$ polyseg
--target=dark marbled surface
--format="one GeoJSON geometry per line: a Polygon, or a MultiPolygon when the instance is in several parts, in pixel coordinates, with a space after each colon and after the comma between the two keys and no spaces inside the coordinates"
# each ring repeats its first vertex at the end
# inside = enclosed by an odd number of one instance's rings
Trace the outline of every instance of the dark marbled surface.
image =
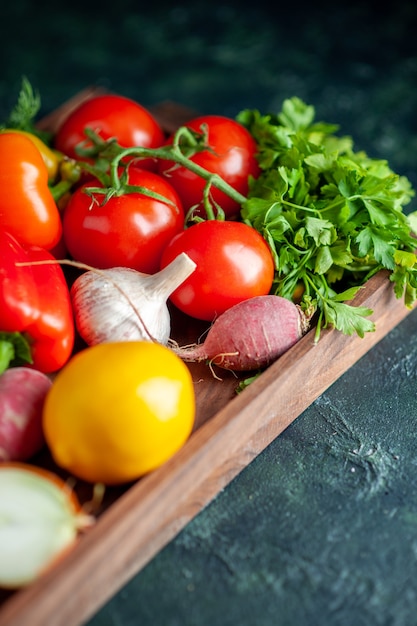
{"type": "MultiPolygon", "coordinates": [[[[412,314],[317,400],[89,622],[88,626],[403,626],[417,625],[417,491],[415,477],[417,462],[417,313],[412,314]]],[[[353,135],[356,145],[376,157],[387,158],[393,168],[417,185],[417,46],[416,42],[417,6],[413,1],[398,2],[383,8],[379,2],[336,3],[331,1],[279,3],[203,2],[146,4],[138,2],[63,4],[17,0],[2,8],[1,35],[0,114],[4,115],[13,103],[24,73],[41,93],[44,113],[50,111],[87,84],[100,84],[149,105],[169,98],[203,111],[234,115],[243,108],[277,110],[285,97],[297,95],[316,107],[318,118],[340,124],[342,133],[353,135]]]]}
{"type": "Polygon", "coordinates": [[[413,175],[413,155],[416,151],[417,63],[415,36],[417,10],[413,0],[400,1],[383,9],[378,2],[337,3],[326,0],[270,3],[265,0],[249,3],[233,0],[223,3],[202,1],[173,3],[163,0],[157,3],[128,0],[81,3],[77,0],[61,4],[45,0],[38,5],[30,0],[15,0],[3,8],[0,92],[0,114],[13,104],[22,74],[26,74],[42,95],[44,110],[50,110],[87,84],[98,83],[136,99],[146,105],[170,98],[198,109],[231,115],[246,107],[276,111],[285,97],[296,95],[315,105],[319,117],[340,124],[343,132],[354,136],[356,142],[376,156],[390,157],[393,166],[413,175]]]}

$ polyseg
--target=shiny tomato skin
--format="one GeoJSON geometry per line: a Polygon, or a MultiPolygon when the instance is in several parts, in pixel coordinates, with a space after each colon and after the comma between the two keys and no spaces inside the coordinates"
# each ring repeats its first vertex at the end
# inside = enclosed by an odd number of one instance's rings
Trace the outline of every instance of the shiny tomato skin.
{"type": "MultiPolygon", "coordinates": [[[[256,158],[257,145],[250,132],[233,119],[218,115],[206,115],[192,119],[184,125],[196,131],[201,131],[202,126],[206,125],[208,129],[208,144],[211,150],[204,150],[192,156],[191,160],[211,172],[219,175],[235,189],[246,197],[248,190],[248,176],[258,177],[260,171],[256,158]]],[[[204,210],[201,204],[206,181],[184,167],[175,166],[171,161],[159,160],[158,165],[158,172],[166,176],[180,195],[185,211],[198,204],[196,213],[205,216],[204,210]]],[[[240,205],[218,189],[212,187],[211,191],[214,201],[220,205],[228,219],[236,217],[240,209],[240,205]]]]}
{"type": "MultiPolygon", "coordinates": [[[[59,151],[72,158],[80,158],[75,149],[78,144],[86,140],[84,129],[88,127],[95,131],[105,140],[114,137],[121,146],[127,148],[137,146],[149,148],[155,148],[160,146],[164,143],[165,137],[164,133],[158,122],[148,110],[138,103],[131,99],[117,94],[104,94],[95,96],[83,102],[68,115],[56,133],[53,146],[59,151]]],[[[146,160],[147,168],[151,160],[146,160]]]]}
{"type": "Polygon", "coordinates": [[[165,267],[181,252],[186,252],[198,266],[193,273],[171,296],[172,303],[179,309],[188,315],[197,319],[212,321],[231,306],[251,297],[268,294],[271,288],[274,274],[274,263],[268,246],[260,234],[251,227],[241,222],[209,220],[195,224],[174,237],[165,250],[162,256],[161,267],[165,267]]]}
{"type": "MultiPolygon", "coordinates": [[[[167,198],[172,204],[151,198],[136,192],[112,197],[103,205],[103,195],[94,194],[95,202],[82,190],[92,185],[91,181],[81,186],[74,192],[65,209],[63,220],[63,226],[65,245],[71,257],[75,260],[100,269],[119,266],[132,268],[144,273],[152,274],[159,270],[162,253],[169,241],[184,228],[184,214],[180,200],[176,192],[165,179],[153,172],[132,166],[129,170],[128,181],[130,185],[142,186],[167,198]]],[[[94,186],[101,187],[95,181],[94,186]]]]}

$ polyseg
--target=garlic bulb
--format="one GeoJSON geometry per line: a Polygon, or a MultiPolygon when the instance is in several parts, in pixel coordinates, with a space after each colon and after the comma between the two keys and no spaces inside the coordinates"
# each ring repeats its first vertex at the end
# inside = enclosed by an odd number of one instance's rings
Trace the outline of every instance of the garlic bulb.
{"type": "Polygon", "coordinates": [[[186,253],[182,253],[165,268],[153,275],[144,274],[132,269],[121,267],[99,270],[89,270],[77,278],[71,288],[71,295],[76,327],[83,340],[89,345],[113,341],[128,341],[139,340],[154,341],[166,345],[170,337],[171,321],[167,303],[169,297],[174,290],[188,278],[197,266],[186,253]]]}

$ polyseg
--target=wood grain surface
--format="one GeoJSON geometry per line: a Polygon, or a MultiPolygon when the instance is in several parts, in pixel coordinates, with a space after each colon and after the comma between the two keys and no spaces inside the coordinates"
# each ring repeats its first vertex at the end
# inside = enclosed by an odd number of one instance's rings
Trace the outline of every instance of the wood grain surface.
{"type": "MultiPolygon", "coordinates": [[[[216,379],[205,364],[189,364],[195,387],[197,407],[196,428],[185,446],[162,467],[133,484],[109,490],[99,511],[96,525],[81,538],[73,549],[40,578],[25,589],[0,595],[0,626],[79,626],[89,618],[160,550],[245,467],[322,393],[349,368],[410,313],[402,301],[395,298],[387,273],[382,271],[370,280],[352,303],[371,308],[377,331],[368,334],[362,339],[356,336],[349,337],[331,329],[323,331],[319,342],[314,344],[314,328],[240,394],[235,394],[239,378],[231,373],[219,371],[222,380],[216,379]]],[[[206,326],[198,322],[193,323],[177,313],[172,317],[173,338],[183,345],[197,341],[206,326]]],[[[168,101],[155,108],[159,119],[168,132],[187,118],[191,111],[168,101]]],[[[66,104],[42,123],[44,128],[54,129],[69,109],[66,104]]],[[[97,92],[89,89],[70,100],[70,107],[97,92]]],[[[86,498],[91,486],[79,484],[75,488],[86,498]]],[[[46,452],[39,461],[51,468],[51,462],[46,452]]]]}

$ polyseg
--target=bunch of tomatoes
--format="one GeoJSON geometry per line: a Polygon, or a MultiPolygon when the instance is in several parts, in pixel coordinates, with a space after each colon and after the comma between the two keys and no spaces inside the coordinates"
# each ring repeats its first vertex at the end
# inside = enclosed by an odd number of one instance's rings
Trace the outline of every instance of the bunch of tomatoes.
{"type": "MultiPolygon", "coordinates": [[[[5,205],[0,207],[0,232],[9,238],[1,244],[10,248],[10,264],[2,266],[3,285],[11,285],[8,272],[13,266],[16,280],[24,274],[32,295],[35,277],[50,283],[48,294],[38,283],[37,311],[44,308],[45,318],[51,318],[58,289],[64,289],[44,260],[63,259],[97,269],[125,267],[153,275],[184,252],[196,263],[196,270],[170,297],[172,304],[189,317],[210,322],[236,303],[271,291],[275,267],[269,247],[260,234],[239,219],[241,203],[245,200],[251,178],[259,175],[255,141],[248,131],[235,120],[217,115],[195,116],[169,136],[154,116],[139,103],[118,94],[99,94],[82,101],[65,118],[47,144],[42,144],[35,132],[31,137],[38,153],[31,155],[30,209],[22,204],[20,219],[5,205]],[[38,159],[40,154],[45,164],[44,172],[38,159]]],[[[44,403],[43,430],[56,464],[83,480],[113,484],[131,481],[159,466],[183,445],[193,429],[196,408],[193,383],[189,369],[168,347],[148,342],[128,342],[87,347],[63,358],[44,403]]],[[[24,306],[14,310],[15,292],[8,302],[10,313],[6,328],[0,330],[24,334],[30,347],[35,345],[29,324],[12,327],[11,318],[23,317],[24,306]]],[[[2,144],[25,146],[25,141],[7,132],[2,144]]],[[[28,180],[17,167],[15,177],[22,191],[28,180]]],[[[66,331],[71,346],[72,336],[66,307],[66,331]]],[[[0,292],[4,302],[10,294],[0,292]]],[[[48,331],[42,326],[39,335],[48,331]]]]}
{"type": "MultiPolygon", "coordinates": [[[[268,293],[271,287],[274,269],[270,251],[264,239],[252,228],[239,221],[240,204],[235,199],[188,168],[170,159],[134,156],[141,151],[131,150],[121,162],[130,161],[124,172],[125,180],[117,179],[118,189],[111,186],[106,197],[91,180],[87,180],[74,191],[63,213],[63,234],[65,246],[72,258],[98,268],[124,266],[146,273],[153,273],[165,266],[181,252],[187,253],[197,265],[197,270],[172,296],[171,301],[187,315],[210,322],[232,305],[247,298],[268,293]],[[207,212],[207,205],[213,209],[211,214],[207,212]]],[[[86,140],[85,128],[95,130],[103,141],[115,139],[121,147],[161,149],[161,154],[173,144],[176,135],[166,137],[157,120],[139,104],[118,95],[101,95],[87,101],[68,117],[56,134],[54,144],[59,151],[73,158],[80,158],[77,148],[86,140]]],[[[256,177],[259,172],[255,141],[247,130],[231,118],[213,115],[204,115],[189,120],[185,126],[196,133],[205,133],[203,143],[187,156],[190,162],[217,176],[234,190],[238,199],[246,197],[250,177],[256,177]]]]}

